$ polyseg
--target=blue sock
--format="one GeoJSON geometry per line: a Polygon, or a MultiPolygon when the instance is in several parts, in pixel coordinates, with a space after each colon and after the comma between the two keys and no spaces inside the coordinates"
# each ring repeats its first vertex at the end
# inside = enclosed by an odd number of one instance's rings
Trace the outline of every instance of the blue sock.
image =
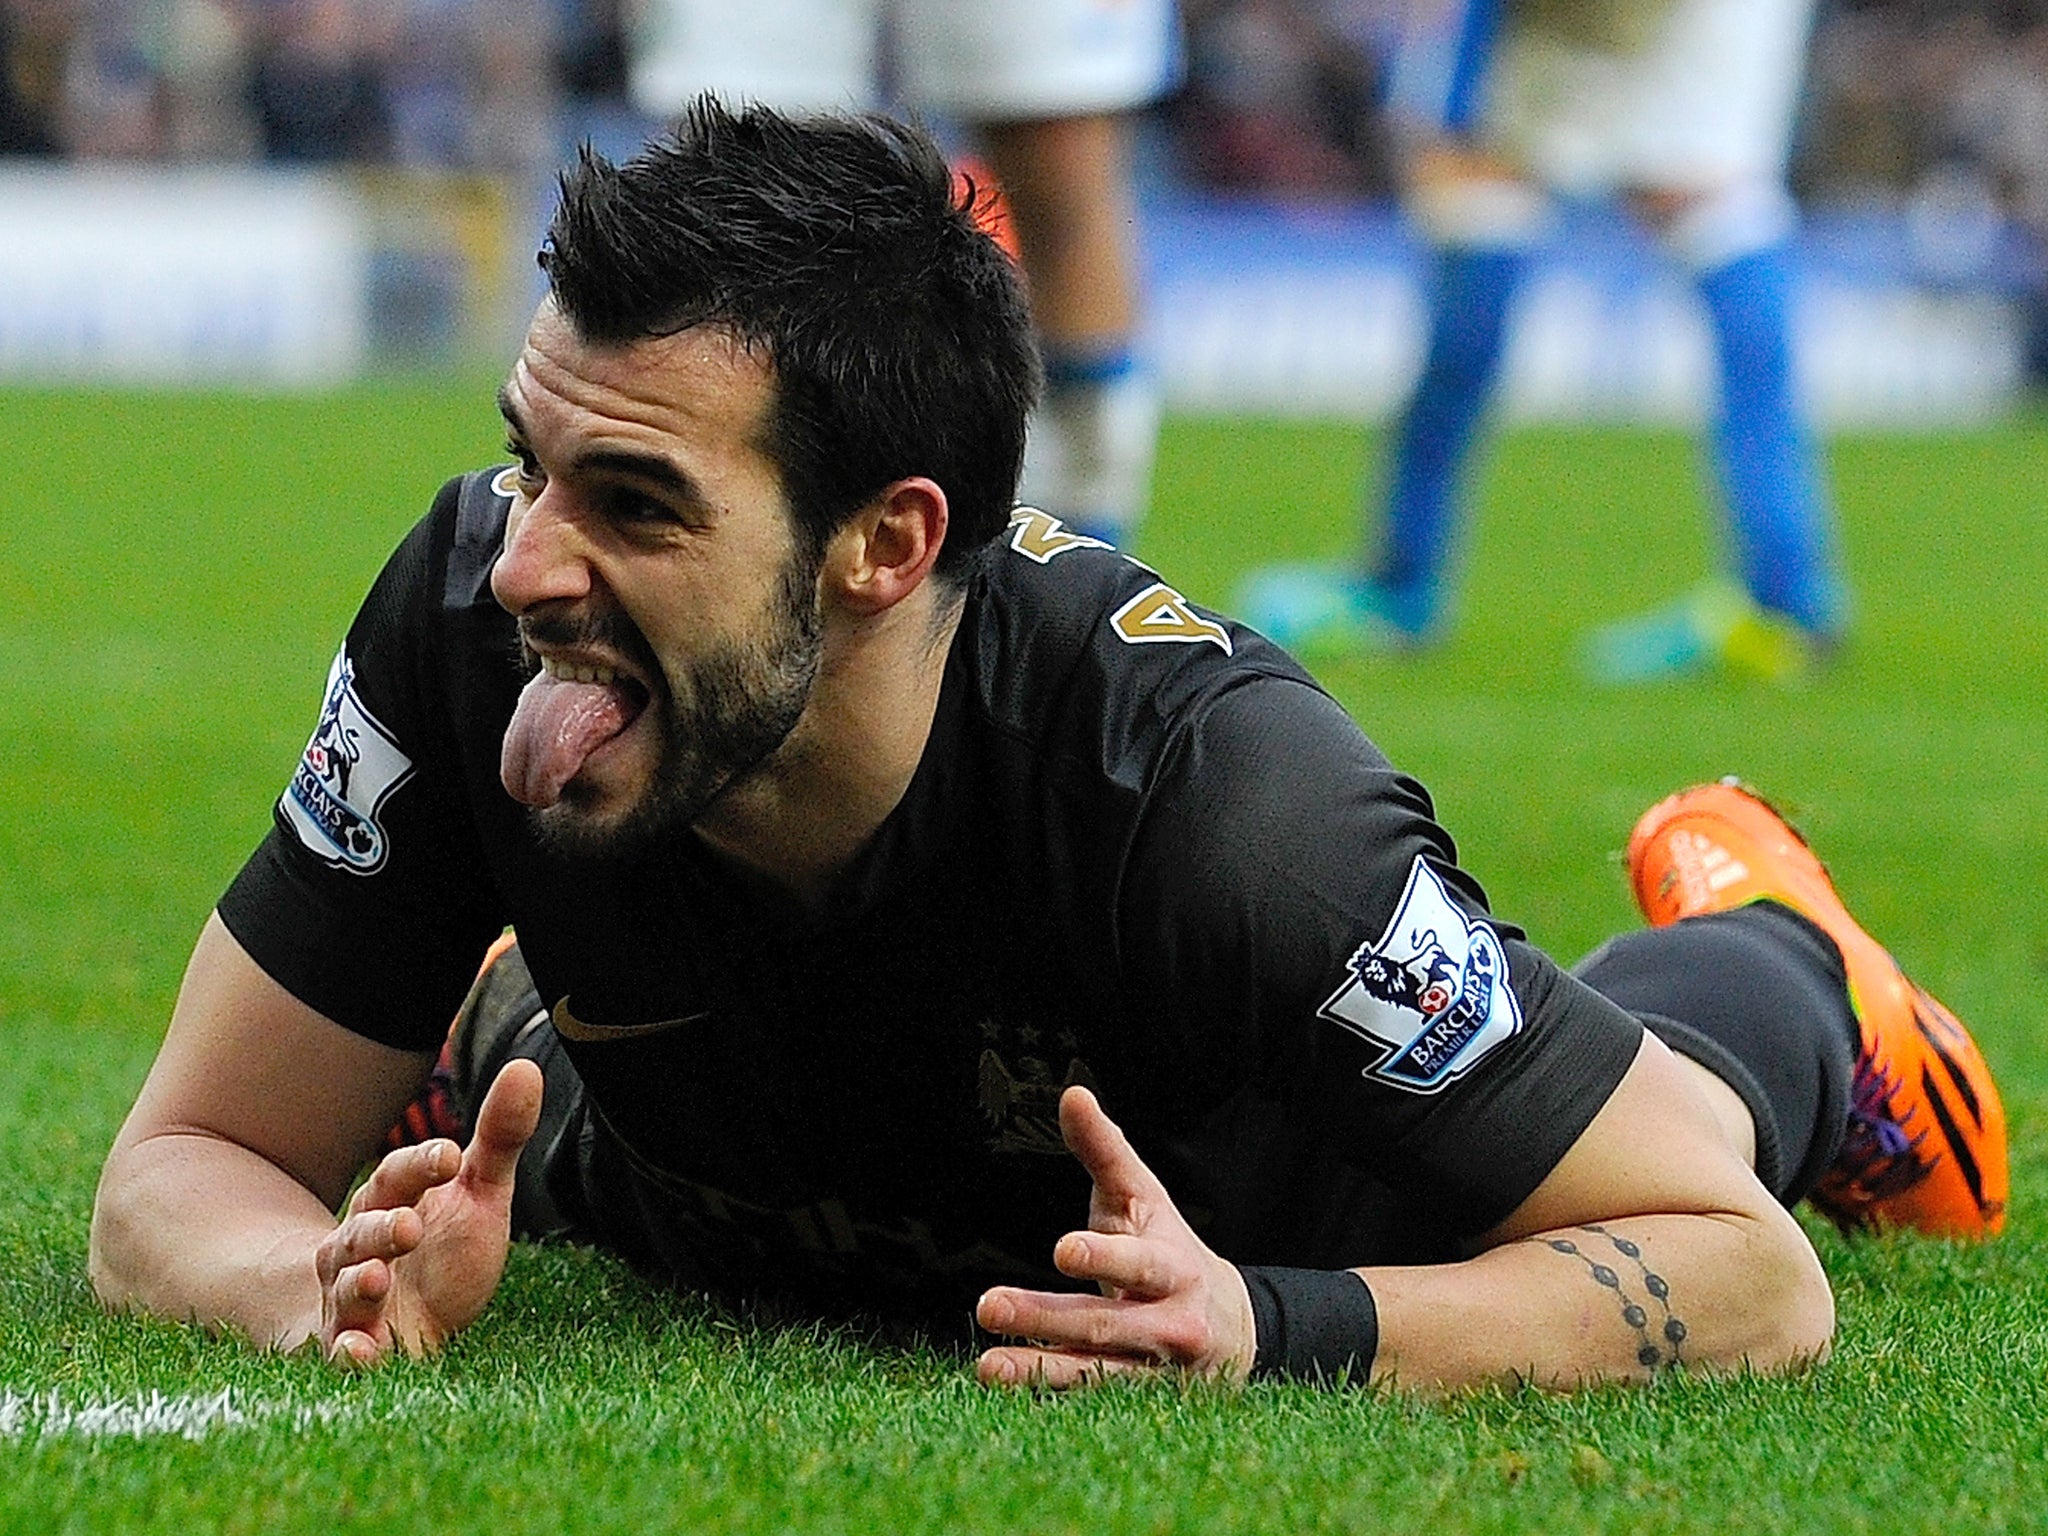
{"type": "Polygon", "coordinates": [[[1835,635],[1845,623],[1846,597],[1835,544],[1832,507],[1822,481],[1817,449],[1796,394],[1791,357],[1789,306],[1791,255],[1788,243],[1780,242],[1699,274],[1698,285],[1709,312],[1721,373],[1721,407],[1712,446],[1742,578],[1756,601],[1818,634],[1835,635]]]}
{"type": "Polygon", "coordinates": [[[1527,251],[1518,247],[1439,247],[1434,262],[1428,350],[1423,370],[1396,429],[1386,495],[1386,522],[1373,579],[1393,591],[1435,597],[1454,533],[1465,468],[1477,425],[1492,398],[1504,350],[1507,310],[1527,263],[1527,251]]]}

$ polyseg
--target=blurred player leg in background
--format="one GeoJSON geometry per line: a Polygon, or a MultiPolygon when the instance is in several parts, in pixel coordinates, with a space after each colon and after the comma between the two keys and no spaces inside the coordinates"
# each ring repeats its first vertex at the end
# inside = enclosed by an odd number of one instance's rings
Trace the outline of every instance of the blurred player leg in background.
{"type": "Polygon", "coordinates": [[[746,0],[649,0],[634,39],[634,97],[645,110],[672,114],[700,90],[795,110],[862,109],[894,103],[961,124],[976,136],[1006,195],[1040,333],[1049,386],[1033,423],[1021,497],[1090,533],[1121,544],[1134,532],[1148,498],[1159,419],[1159,387],[1139,347],[1139,268],[1127,116],[1165,91],[1179,64],[1172,0],[746,0]]]}
{"type": "Polygon", "coordinates": [[[1663,609],[1609,627],[1590,636],[1586,659],[1597,677],[1619,682],[1717,666],[1779,678],[1795,675],[1839,643],[1847,620],[1847,596],[1835,544],[1834,515],[1816,445],[1798,392],[1792,334],[1796,211],[1783,177],[1811,21],[1811,0],[1673,0],[1618,98],[1635,130],[1618,144],[1612,179],[1637,193],[1635,206],[1694,280],[1713,339],[1720,391],[1709,443],[1735,580],[1712,581],[1663,609]]]}
{"type": "Polygon", "coordinates": [[[1508,307],[1544,219],[1544,193],[1581,196],[1623,193],[1691,272],[1705,303],[1720,375],[1720,406],[1710,444],[1740,580],[1714,579],[1668,606],[1591,635],[1584,658],[1596,678],[1617,683],[1722,667],[1785,679],[1839,641],[1847,610],[1828,496],[1795,385],[1790,332],[1791,235],[1796,217],[1782,177],[1811,0],[1531,0],[1504,23],[1497,0],[1473,0],[1452,18],[1436,20],[1404,55],[1397,107],[1427,125],[1411,158],[1409,207],[1434,250],[1426,363],[1391,437],[1379,552],[1362,568],[1280,567],[1253,576],[1238,605],[1249,622],[1285,644],[1307,649],[1422,643],[1441,634],[1464,499],[1464,473],[1502,365],[1508,307]]]}
{"type": "Polygon", "coordinates": [[[1407,139],[1405,195],[1410,215],[1430,245],[1426,352],[1414,389],[1390,433],[1378,551],[1349,569],[1312,565],[1278,566],[1255,573],[1238,598],[1240,616],[1286,647],[1310,652],[1421,645],[1441,634],[1467,471],[1479,427],[1492,402],[1503,359],[1509,309],[1547,215],[1547,201],[1511,161],[1480,147],[1476,133],[1504,18],[1503,0],[1472,0],[1437,7],[1413,0],[1416,11],[1397,61],[1390,111],[1407,139]]]}
{"type": "Polygon", "coordinates": [[[981,135],[1008,200],[1031,294],[1046,370],[1046,392],[1028,447],[1021,497],[1112,543],[1127,543],[1148,501],[1160,411],[1157,380],[1138,354],[1138,268],[1126,120],[1116,114],[984,123],[981,135]]]}
{"type": "Polygon", "coordinates": [[[1753,184],[1683,199],[1661,221],[1669,247],[1689,267],[1709,320],[1719,375],[1719,408],[1712,426],[1711,452],[1738,580],[1713,579],[1668,606],[1603,628],[1589,637],[1586,659],[1596,677],[1625,682],[1720,664],[1769,677],[1791,677],[1839,642],[1846,619],[1846,597],[1834,541],[1832,509],[1813,436],[1798,395],[1791,334],[1794,210],[1781,188],[1753,184]]]}
{"type": "Polygon", "coordinates": [[[1313,565],[1277,566],[1255,573],[1238,600],[1245,620],[1286,647],[1310,651],[1423,645],[1437,637],[1445,625],[1468,467],[1482,421],[1491,405],[1503,361],[1509,311],[1548,211],[1543,196],[1499,160],[1444,142],[1411,157],[1408,207],[1431,244],[1426,355],[1412,394],[1390,431],[1378,549],[1363,566],[1350,569],[1313,565]]]}
{"type": "Polygon", "coordinates": [[[1396,637],[1421,642],[1439,626],[1475,434],[1493,399],[1503,362],[1508,313],[1548,214],[1544,198],[1503,162],[1445,145],[1415,156],[1409,183],[1410,212],[1432,246],[1432,267],[1428,298],[1428,337],[1423,368],[1394,431],[1384,490],[1386,512],[1380,549],[1365,588],[1377,613],[1396,637]]]}

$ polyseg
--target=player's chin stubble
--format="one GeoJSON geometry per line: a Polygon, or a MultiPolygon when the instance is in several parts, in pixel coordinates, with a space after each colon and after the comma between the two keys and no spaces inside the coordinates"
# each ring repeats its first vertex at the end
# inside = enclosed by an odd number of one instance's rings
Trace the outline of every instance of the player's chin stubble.
{"type": "Polygon", "coordinates": [[[644,855],[688,830],[722,794],[743,780],[782,745],[801,718],[819,672],[822,647],[815,564],[794,558],[784,571],[770,608],[766,634],[732,642],[698,659],[646,707],[658,712],[659,749],[649,785],[631,804],[609,814],[602,810],[603,792],[572,777],[554,806],[529,812],[541,843],[557,856],[577,860],[628,860],[644,855]]]}

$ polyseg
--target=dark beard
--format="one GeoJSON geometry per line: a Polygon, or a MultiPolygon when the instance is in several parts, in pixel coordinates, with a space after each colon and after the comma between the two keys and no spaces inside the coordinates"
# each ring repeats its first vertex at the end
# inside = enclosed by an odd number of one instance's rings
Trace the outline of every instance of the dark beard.
{"type": "MultiPolygon", "coordinates": [[[[657,709],[663,745],[652,783],[638,802],[611,822],[594,819],[590,808],[599,796],[572,780],[555,806],[529,813],[542,843],[554,854],[574,860],[628,860],[640,857],[683,834],[727,790],[776,751],[800,721],[819,671],[822,646],[816,587],[819,560],[798,554],[785,567],[769,609],[767,633],[742,640],[703,658],[647,708],[657,709]]],[[[630,650],[646,655],[646,647],[634,634],[630,650]]]]}

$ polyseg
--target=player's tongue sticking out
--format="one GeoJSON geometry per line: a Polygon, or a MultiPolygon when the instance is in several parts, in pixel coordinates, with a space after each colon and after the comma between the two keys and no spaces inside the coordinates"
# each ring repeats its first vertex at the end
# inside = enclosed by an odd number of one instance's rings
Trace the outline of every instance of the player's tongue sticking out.
{"type": "Polygon", "coordinates": [[[645,701],[623,682],[576,682],[555,677],[542,670],[525,686],[503,740],[501,778],[508,793],[521,802],[540,809],[552,806],[591,754],[631,724],[645,701]]]}

